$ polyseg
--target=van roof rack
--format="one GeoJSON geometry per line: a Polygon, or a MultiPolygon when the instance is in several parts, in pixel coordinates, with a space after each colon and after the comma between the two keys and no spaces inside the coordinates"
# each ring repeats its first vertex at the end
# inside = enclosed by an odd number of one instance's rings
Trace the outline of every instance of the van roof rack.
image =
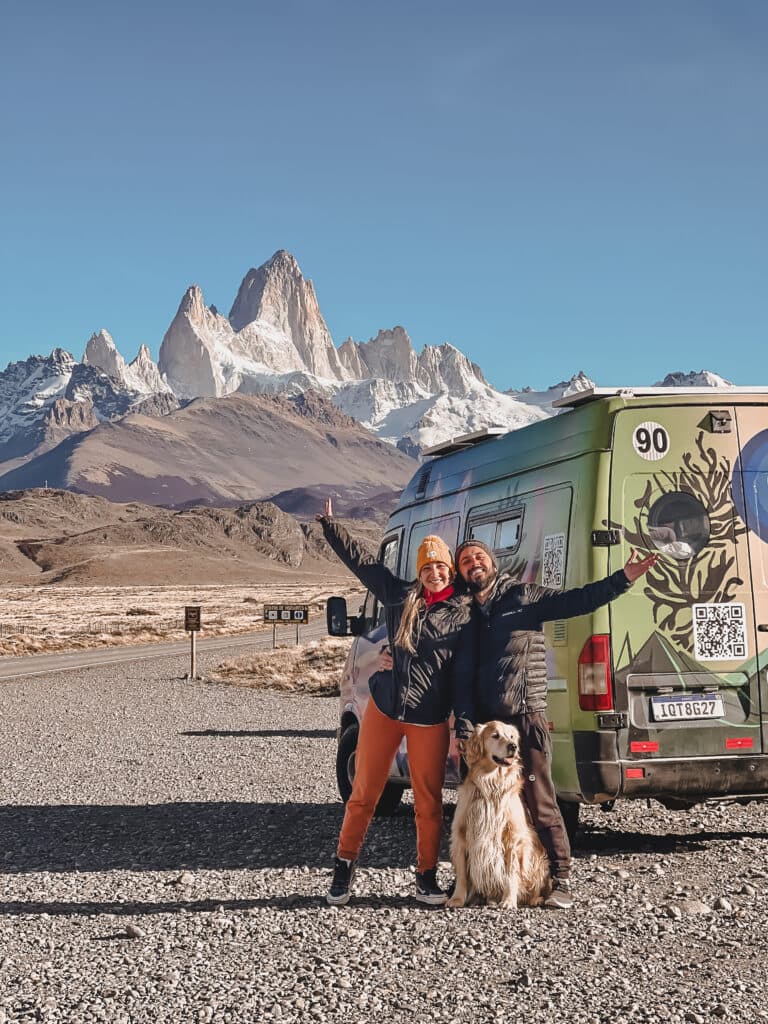
{"type": "Polygon", "coordinates": [[[556,399],[552,403],[552,407],[569,408],[595,400],[608,397],[638,397],[683,395],[694,396],[698,395],[715,397],[757,394],[768,394],[768,387],[744,387],[740,386],[720,387],[693,386],[665,387],[595,387],[556,399]]]}
{"type": "Polygon", "coordinates": [[[421,455],[428,456],[444,455],[470,447],[490,438],[499,436],[509,432],[509,428],[501,426],[490,426],[479,430],[451,438],[423,450],[421,455]]]}

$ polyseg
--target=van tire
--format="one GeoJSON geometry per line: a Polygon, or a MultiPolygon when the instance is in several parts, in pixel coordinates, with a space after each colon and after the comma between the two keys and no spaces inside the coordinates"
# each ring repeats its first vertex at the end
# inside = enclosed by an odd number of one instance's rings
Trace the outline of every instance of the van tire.
{"type": "MultiPolygon", "coordinates": [[[[358,741],[359,729],[358,724],[351,724],[343,731],[338,744],[336,764],[337,785],[342,801],[346,804],[352,790],[352,781],[354,777],[354,757],[358,741]]],[[[405,786],[397,783],[387,782],[375,810],[375,817],[386,817],[394,815],[401,801],[405,786]]]]}
{"type": "Polygon", "coordinates": [[[569,842],[571,846],[575,845],[577,839],[579,827],[580,802],[566,801],[558,798],[558,804],[568,837],[569,842]]]}

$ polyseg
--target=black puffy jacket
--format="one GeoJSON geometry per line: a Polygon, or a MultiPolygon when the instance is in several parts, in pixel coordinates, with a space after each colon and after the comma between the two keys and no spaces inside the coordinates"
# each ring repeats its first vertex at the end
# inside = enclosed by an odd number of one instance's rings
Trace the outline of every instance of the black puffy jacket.
{"type": "Polygon", "coordinates": [[[547,704],[547,678],[545,638],[542,629],[543,622],[574,617],[592,612],[626,591],[631,583],[622,569],[599,581],[563,592],[556,592],[531,584],[518,584],[505,574],[499,575],[490,595],[483,604],[475,602],[472,616],[474,633],[471,645],[461,652],[457,666],[457,686],[455,708],[458,734],[465,735],[473,723],[545,711],[547,704]],[[470,650],[477,650],[478,656],[473,667],[470,650]]]}
{"type": "Polygon", "coordinates": [[[331,519],[321,518],[321,523],[326,540],[340,559],[377,598],[384,607],[387,628],[393,659],[393,672],[377,672],[370,680],[371,694],[377,707],[389,717],[414,724],[431,725],[447,721],[454,704],[456,652],[470,642],[473,599],[468,595],[455,595],[422,609],[417,626],[414,655],[394,644],[405,600],[415,584],[399,578],[383,565],[365,553],[344,527],[331,519]]]}

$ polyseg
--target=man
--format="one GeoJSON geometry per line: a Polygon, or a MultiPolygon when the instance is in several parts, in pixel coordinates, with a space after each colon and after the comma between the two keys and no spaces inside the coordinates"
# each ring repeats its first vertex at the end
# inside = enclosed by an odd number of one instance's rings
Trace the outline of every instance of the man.
{"type": "Polygon", "coordinates": [[[644,559],[633,551],[624,568],[598,582],[560,593],[530,584],[517,584],[508,574],[499,572],[493,551],[480,540],[469,540],[458,546],[454,555],[456,568],[474,596],[474,615],[477,643],[466,646],[466,654],[457,658],[455,709],[457,738],[465,740],[477,723],[498,719],[515,725],[520,732],[525,768],[524,797],[534,826],[549,857],[554,887],[545,905],[558,909],[568,909],[573,905],[569,881],[571,852],[566,830],[558,805],[551,773],[551,747],[546,710],[547,678],[543,622],[588,614],[617,597],[657,562],[656,553],[644,559]],[[474,651],[479,652],[474,665],[471,660],[474,651]]]}

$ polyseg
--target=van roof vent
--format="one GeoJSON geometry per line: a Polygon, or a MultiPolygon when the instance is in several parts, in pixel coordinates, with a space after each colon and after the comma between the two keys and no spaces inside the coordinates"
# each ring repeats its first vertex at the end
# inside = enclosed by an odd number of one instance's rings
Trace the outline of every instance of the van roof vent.
{"type": "Polygon", "coordinates": [[[552,402],[552,407],[569,408],[602,398],[617,397],[621,396],[627,398],[657,396],[661,397],[678,395],[707,397],[749,395],[768,395],[768,387],[743,387],[739,386],[723,387],[686,387],[596,387],[564,396],[552,402]]]}
{"type": "Polygon", "coordinates": [[[489,426],[473,432],[451,438],[423,450],[421,455],[428,456],[445,455],[477,444],[490,438],[499,436],[509,432],[509,428],[501,426],[489,426]]]}
{"type": "Polygon", "coordinates": [[[418,479],[416,489],[416,496],[419,497],[423,496],[426,492],[431,470],[431,467],[427,467],[421,471],[418,479]]]}

